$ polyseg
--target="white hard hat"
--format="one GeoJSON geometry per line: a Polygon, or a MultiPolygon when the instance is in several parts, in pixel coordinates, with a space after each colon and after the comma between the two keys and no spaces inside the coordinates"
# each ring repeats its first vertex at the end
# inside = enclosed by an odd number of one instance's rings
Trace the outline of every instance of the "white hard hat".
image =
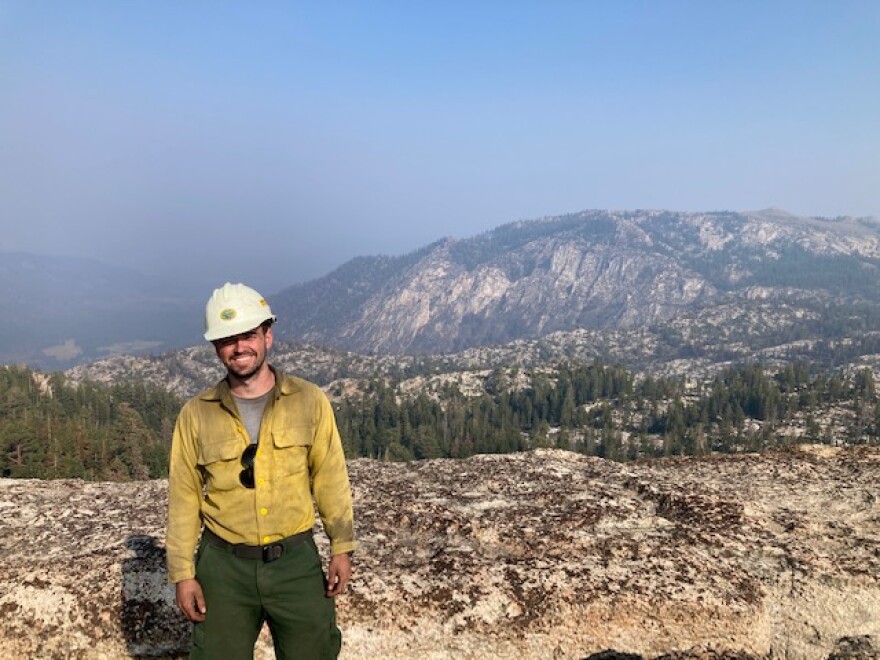
{"type": "Polygon", "coordinates": [[[255,329],[263,323],[270,320],[274,322],[276,318],[272,313],[267,301],[255,290],[243,284],[227,283],[215,290],[206,305],[205,314],[205,339],[211,341],[231,337],[255,329]]]}

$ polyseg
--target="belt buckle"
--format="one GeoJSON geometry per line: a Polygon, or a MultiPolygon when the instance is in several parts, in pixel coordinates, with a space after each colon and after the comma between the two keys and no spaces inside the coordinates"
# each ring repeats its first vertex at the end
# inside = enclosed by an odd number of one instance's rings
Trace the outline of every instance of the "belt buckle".
{"type": "Polygon", "coordinates": [[[282,555],[285,547],[279,543],[274,544],[263,546],[262,551],[262,559],[265,564],[279,559],[282,555]]]}

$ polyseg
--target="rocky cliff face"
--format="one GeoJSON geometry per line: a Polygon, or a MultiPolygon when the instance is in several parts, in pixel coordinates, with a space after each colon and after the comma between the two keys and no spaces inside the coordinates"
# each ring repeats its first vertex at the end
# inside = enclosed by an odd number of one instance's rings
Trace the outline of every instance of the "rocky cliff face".
{"type": "Polygon", "coordinates": [[[870,293],[869,283],[880,283],[880,236],[877,223],[867,220],[797,218],[781,212],[688,214],[659,211],[592,211],[538,221],[514,223],[468,240],[444,240],[404,258],[360,259],[319,280],[274,295],[272,304],[279,316],[278,334],[282,337],[324,343],[355,351],[437,353],[544,336],[553,332],[584,328],[633,328],[669,320],[685,310],[695,311],[730,295],[746,301],[756,285],[775,290],[789,286],[826,295],[870,293]],[[858,286],[849,281],[857,273],[858,286]]]}
{"type": "MultiPolygon", "coordinates": [[[[339,600],[339,616],[345,639],[343,658],[582,658],[614,648],[601,656],[775,658],[878,657],[875,644],[880,634],[880,449],[800,447],[769,454],[620,464],[558,451],[398,464],[359,460],[350,463],[361,545],[350,592],[339,600]]],[[[176,612],[163,569],[166,482],[121,484],[0,480],[0,656],[11,658],[64,658],[175,657],[187,651],[188,630],[176,612]]],[[[271,658],[268,639],[262,636],[257,657],[271,658]]]]}

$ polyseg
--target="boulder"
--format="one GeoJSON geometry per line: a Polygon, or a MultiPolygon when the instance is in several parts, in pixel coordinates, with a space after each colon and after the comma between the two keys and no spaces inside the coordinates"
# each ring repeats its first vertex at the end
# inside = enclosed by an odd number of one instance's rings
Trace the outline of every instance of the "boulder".
{"type": "MultiPolygon", "coordinates": [[[[672,459],[623,464],[557,450],[404,463],[358,459],[349,463],[360,543],[349,593],[338,599],[339,622],[344,634],[343,659],[478,658],[556,659],[611,658],[836,658],[876,658],[880,631],[880,448],[797,446],[762,454],[672,459]]],[[[164,567],[164,535],[167,482],[103,483],[6,479],[0,487],[0,658],[59,658],[182,657],[188,650],[190,629],[177,610],[164,567]]],[[[258,643],[256,658],[272,658],[271,642],[265,629],[258,643]]],[[[319,526],[316,532],[323,553],[328,547],[319,526]]]]}

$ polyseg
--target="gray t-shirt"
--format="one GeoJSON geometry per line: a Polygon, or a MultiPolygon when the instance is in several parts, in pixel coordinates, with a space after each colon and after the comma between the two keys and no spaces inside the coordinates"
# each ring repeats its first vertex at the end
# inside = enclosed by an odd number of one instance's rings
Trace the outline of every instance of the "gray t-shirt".
{"type": "Polygon", "coordinates": [[[273,390],[271,390],[259,397],[250,399],[233,396],[240,415],[252,444],[256,444],[258,441],[261,421],[265,406],[273,390]]]}

